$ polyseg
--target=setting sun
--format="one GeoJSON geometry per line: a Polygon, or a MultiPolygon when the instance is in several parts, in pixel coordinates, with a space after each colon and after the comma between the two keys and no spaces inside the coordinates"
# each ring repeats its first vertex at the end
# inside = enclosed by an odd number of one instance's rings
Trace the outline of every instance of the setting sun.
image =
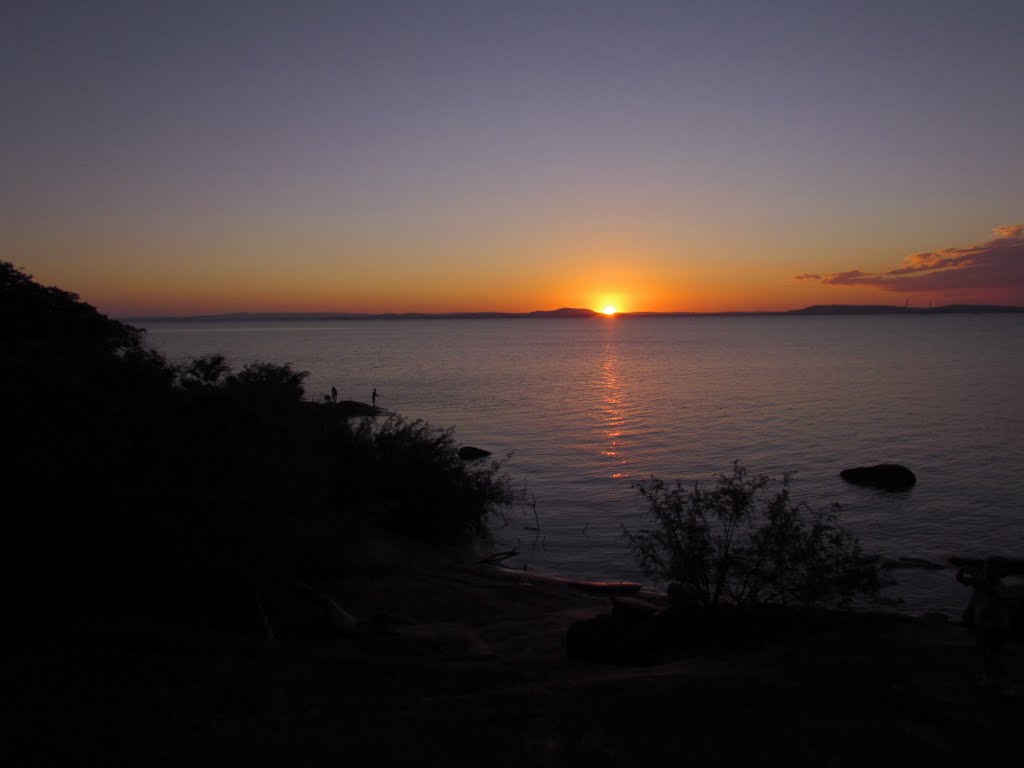
{"type": "Polygon", "coordinates": [[[606,305],[602,310],[602,313],[607,316],[615,315],[617,311],[615,307],[610,305],[606,305]]]}

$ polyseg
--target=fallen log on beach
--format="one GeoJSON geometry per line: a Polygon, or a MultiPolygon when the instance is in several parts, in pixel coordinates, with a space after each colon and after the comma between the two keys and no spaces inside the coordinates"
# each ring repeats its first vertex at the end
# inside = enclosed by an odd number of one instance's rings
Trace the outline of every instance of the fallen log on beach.
{"type": "Polygon", "coordinates": [[[982,568],[985,564],[987,560],[998,567],[1004,576],[1013,576],[1024,575],[1024,558],[998,557],[950,557],[949,562],[954,566],[960,568],[982,568]]]}

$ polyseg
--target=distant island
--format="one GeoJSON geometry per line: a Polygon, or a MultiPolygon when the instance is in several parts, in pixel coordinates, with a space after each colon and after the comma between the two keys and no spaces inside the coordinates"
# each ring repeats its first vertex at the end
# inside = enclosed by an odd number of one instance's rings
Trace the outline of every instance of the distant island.
{"type": "MultiPolygon", "coordinates": [[[[129,321],[155,320],[162,321],[297,321],[320,320],[487,319],[578,318],[606,318],[605,314],[590,309],[565,307],[553,310],[540,310],[523,313],[496,312],[394,313],[286,312],[241,312],[207,315],[179,316],[137,316],[120,318],[129,321]]],[[[840,315],[881,315],[979,314],[1024,313],[1024,307],[1016,306],[976,305],[955,304],[936,307],[921,308],[905,306],[879,305],[815,305],[795,310],[775,311],[665,312],[615,312],[615,318],[644,317],[702,317],[840,315]]]]}

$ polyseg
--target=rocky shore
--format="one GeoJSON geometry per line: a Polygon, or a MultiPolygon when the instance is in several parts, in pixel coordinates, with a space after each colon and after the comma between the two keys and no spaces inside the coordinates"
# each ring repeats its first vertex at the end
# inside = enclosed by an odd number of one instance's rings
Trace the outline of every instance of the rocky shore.
{"type": "MultiPolygon", "coordinates": [[[[565,642],[570,625],[610,612],[613,597],[534,574],[478,565],[424,563],[390,568],[373,566],[317,586],[360,622],[344,630],[330,628],[300,604],[275,606],[277,645],[269,648],[257,627],[184,624],[158,614],[67,628],[66,635],[32,643],[4,660],[3,683],[8,703],[2,726],[5,751],[24,763],[169,765],[223,763],[314,765],[626,766],[631,765],[1016,765],[1024,745],[1022,700],[976,687],[977,661],[971,633],[955,623],[911,619],[892,614],[830,614],[827,619],[783,625],[761,632],[747,626],[706,645],[637,665],[590,662],[568,657],[565,642]]],[[[1019,643],[1006,647],[1011,677],[1020,688],[1023,655],[1019,643]]],[[[656,606],[661,596],[641,595],[656,606]]]]}

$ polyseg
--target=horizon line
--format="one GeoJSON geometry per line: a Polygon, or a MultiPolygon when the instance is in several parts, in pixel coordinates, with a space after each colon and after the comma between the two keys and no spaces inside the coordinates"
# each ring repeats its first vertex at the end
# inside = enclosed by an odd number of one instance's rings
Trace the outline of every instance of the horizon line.
{"type": "Polygon", "coordinates": [[[663,317],[770,316],[849,314],[940,314],[963,313],[1024,313],[1024,305],[957,304],[923,307],[868,304],[818,304],[790,310],[728,310],[709,312],[687,311],[626,311],[607,314],[593,309],[564,307],[553,310],[536,310],[524,312],[477,311],[429,312],[396,312],[366,313],[325,311],[301,312],[279,311],[255,312],[244,311],[207,314],[177,315],[163,314],[114,316],[119,321],[155,321],[307,320],[438,319],[535,319],[542,318],[585,319],[596,318],[611,320],[618,318],[663,317]]]}

